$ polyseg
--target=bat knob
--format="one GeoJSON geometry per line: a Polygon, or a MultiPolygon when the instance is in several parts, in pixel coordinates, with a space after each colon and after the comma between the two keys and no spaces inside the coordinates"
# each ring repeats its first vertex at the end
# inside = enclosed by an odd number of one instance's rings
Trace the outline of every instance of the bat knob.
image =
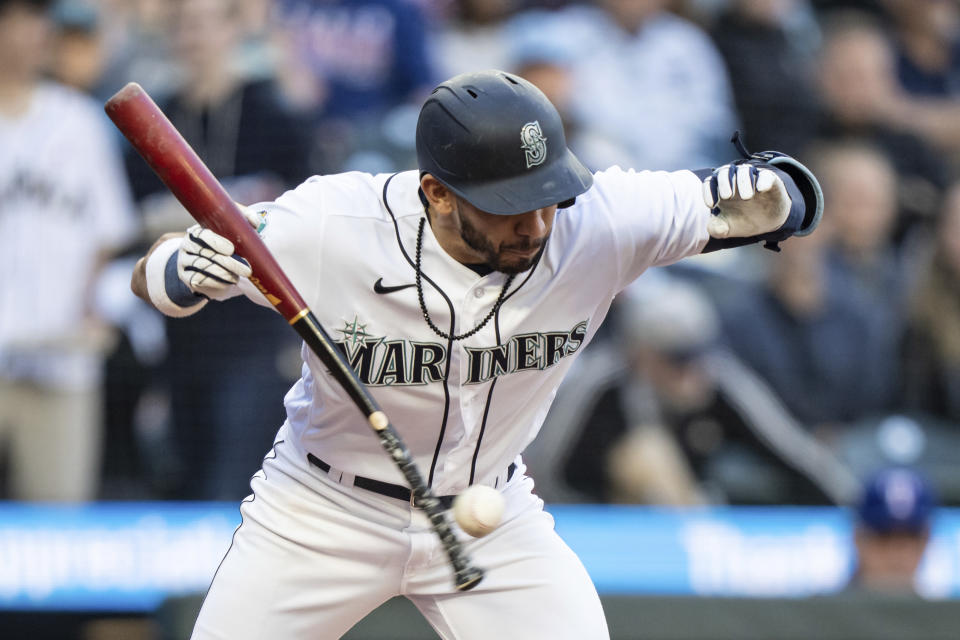
{"type": "Polygon", "coordinates": [[[479,584],[482,580],[484,576],[484,571],[476,567],[467,566],[456,573],[456,589],[459,591],[466,591],[470,590],[479,584]]]}

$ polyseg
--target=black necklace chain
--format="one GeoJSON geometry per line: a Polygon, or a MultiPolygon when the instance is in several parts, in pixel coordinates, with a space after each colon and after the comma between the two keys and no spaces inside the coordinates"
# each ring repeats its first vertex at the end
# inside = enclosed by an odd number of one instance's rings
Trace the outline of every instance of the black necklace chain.
{"type": "Polygon", "coordinates": [[[496,302],[488,314],[478,325],[468,332],[458,335],[447,334],[437,327],[431,319],[424,300],[421,265],[422,249],[424,231],[426,219],[421,217],[418,233],[416,246],[415,265],[416,286],[420,308],[424,318],[429,327],[442,338],[455,341],[462,340],[474,335],[488,323],[503,303],[506,294],[516,275],[510,274],[503,286],[496,302]]]}

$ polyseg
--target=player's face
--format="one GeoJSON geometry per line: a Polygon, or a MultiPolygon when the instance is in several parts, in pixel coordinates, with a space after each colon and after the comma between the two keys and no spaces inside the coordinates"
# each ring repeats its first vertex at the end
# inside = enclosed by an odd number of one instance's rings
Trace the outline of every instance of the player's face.
{"type": "Polygon", "coordinates": [[[457,197],[455,208],[455,217],[462,241],[474,252],[481,262],[500,272],[510,274],[523,272],[532,267],[549,238],[557,209],[556,205],[516,215],[497,215],[484,212],[457,197]]]}

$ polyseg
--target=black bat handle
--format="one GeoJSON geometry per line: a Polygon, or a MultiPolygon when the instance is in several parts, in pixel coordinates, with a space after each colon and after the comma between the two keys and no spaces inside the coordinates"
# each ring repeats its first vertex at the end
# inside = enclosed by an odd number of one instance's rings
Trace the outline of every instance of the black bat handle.
{"type": "Polygon", "coordinates": [[[331,373],[367,418],[370,425],[377,434],[383,448],[398,467],[410,486],[414,505],[425,511],[431,523],[431,527],[438,536],[455,572],[455,585],[458,590],[465,591],[475,587],[483,579],[484,571],[470,564],[461,544],[455,535],[440,502],[427,485],[404,442],[379,406],[359,380],[347,361],[311,311],[305,309],[289,322],[311,349],[329,369],[331,373]]]}

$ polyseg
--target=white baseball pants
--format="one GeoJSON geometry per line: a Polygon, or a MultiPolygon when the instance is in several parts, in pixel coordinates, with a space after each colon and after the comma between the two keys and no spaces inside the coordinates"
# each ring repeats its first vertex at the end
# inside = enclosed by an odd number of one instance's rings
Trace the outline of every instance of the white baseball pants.
{"type": "Polygon", "coordinates": [[[486,537],[476,540],[457,530],[475,564],[487,570],[485,579],[471,591],[456,592],[447,558],[424,513],[403,502],[359,488],[339,484],[307,462],[306,454],[288,441],[279,440],[252,481],[253,494],[241,506],[242,521],[209,589],[192,635],[193,640],[316,640],[337,639],[382,603],[399,594],[410,599],[444,640],[482,640],[503,638],[591,640],[610,638],[599,598],[581,562],[553,530],[553,518],[542,509],[543,502],[532,493],[533,480],[517,473],[503,490],[507,504],[502,525],[486,537]]]}

